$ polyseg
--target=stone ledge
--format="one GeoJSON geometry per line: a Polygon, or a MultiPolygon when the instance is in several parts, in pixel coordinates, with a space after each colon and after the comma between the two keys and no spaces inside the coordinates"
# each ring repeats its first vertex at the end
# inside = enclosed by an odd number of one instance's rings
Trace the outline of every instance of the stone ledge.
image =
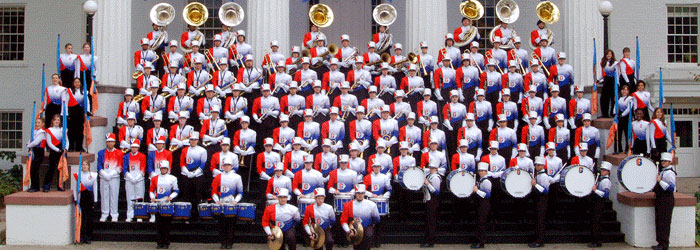
{"type": "Polygon", "coordinates": [[[125,90],[127,89],[126,87],[114,86],[110,86],[98,85],[97,88],[98,93],[103,93],[120,94],[124,94],[125,90]]]}
{"type": "MultiPolygon", "coordinates": [[[[633,192],[621,192],[617,194],[617,200],[621,203],[633,207],[654,207],[655,195],[653,192],[649,192],[641,194],[631,193],[633,192]]],[[[696,206],[697,198],[681,193],[674,193],[675,202],[675,206],[696,206]]]]}
{"type": "Polygon", "coordinates": [[[612,126],[613,122],[613,118],[597,118],[592,121],[591,125],[599,129],[608,129],[612,126]]]}
{"type": "Polygon", "coordinates": [[[73,196],[72,192],[68,191],[61,192],[57,191],[52,191],[47,193],[41,192],[30,193],[28,192],[18,192],[4,197],[5,205],[70,205],[73,201],[73,196]]]}
{"type": "Polygon", "coordinates": [[[92,116],[90,119],[91,126],[94,127],[103,127],[107,125],[108,123],[108,119],[104,117],[98,116],[92,116]]]}
{"type": "MultiPolygon", "coordinates": [[[[67,163],[70,165],[75,165],[79,164],[79,152],[68,152],[67,155],[67,163]]],[[[94,162],[95,160],[95,155],[90,153],[83,153],[83,161],[94,162]]],[[[48,164],[49,152],[45,152],[43,164],[48,164]]],[[[27,159],[27,155],[22,155],[20,160],[24,163],[27,159]]]]}

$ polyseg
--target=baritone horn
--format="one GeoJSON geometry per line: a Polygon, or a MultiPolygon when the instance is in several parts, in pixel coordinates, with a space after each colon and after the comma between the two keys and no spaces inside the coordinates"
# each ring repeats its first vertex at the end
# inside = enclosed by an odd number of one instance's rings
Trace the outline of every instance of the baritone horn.
{"type": "MultiPolygon", "coordinates": [[[[185,6],[182,13],[183,18],[185,22],[189,25],[193,26],[198,27],[204,24],[208,18],[208,10],[204,4],[197,2],[192,2],[185,6]]],[[[203,34],[197,29],[197,35],[194,39],[201,43],[204,39],[203,34]]],[[[191,52],[191,48],[180,47],[186,53],[191,52]]]]}
{"type": "Polygon", "coordinates": [[[308,13],[310,21],[316,26],[320,28],[324,28],[330,26],[334,20],[334,15],[332,9],[328,6],[324,4],[316,4],[311,6],[308,13]]]}
{"type": "MultiPolygon", "coordinates": [[[[477,0],[469,0],[461,3],[459,7],[460,14],[466,18],[474,21],[478,20],[483,17],[484,13],[484,8],[482,4],[477,0]]],[[[477,28],[472,25],[470,30],[462,37],[460,37],[461,42],[455,42],[454,45],[456,47],[461,47],[465,46],[469,43],[475,39],[478,32],[477,28]]]]}
{"type": "Polygon", "coordinates": [[[149,48],[152,50],[156,49],[162,45],[165,39],[164,31],[166,26],[170,24],[175,18],[175,8],[171,4],[167,3],[160,3],[155,5],[154,5],[150,11],[149,16],[152,23],[158,25],[161,32],[159,36],[153,41],[149,48]]]}

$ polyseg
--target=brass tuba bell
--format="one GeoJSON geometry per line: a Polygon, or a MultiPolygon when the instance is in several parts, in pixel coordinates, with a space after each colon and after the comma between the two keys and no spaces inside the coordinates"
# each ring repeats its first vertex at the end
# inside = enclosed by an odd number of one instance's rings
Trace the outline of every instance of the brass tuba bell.
{"type": "Polygon", "coordinates": [[[514,0],[500,0],[496,6],[496,14],[499,20],[503,23],[509,23],[507,24],[514,23],[519,17],[519,8],[517,4],[514,0]]]}
{"type": "Polygon", "coordinates": [[[482,4],[477,0],[469,0],[461,3],[459,7],[461,15],[473,21],[474,21],[479,19],[483,17],[484,13],[484,8],[482,4]]]}
{"type": "Polygon", "coordinates": [[[323,28],[327,27],[331,25],[334,19],[334,15],[332,9],[328,6],[324,4],[316,4],[311,6],[308,14],[311,22],[316,26],[323,28]]]}
{"type": "MultiPolygon", "coordinates": [[[[161,3],[154,5],[150,11],[149,16],[152,23],[160,26],[160,31],[164,30],[164,27],[170,24],[174,20],[175,16],[175,8],[168,3],[161,3]]],[[[156,38],[149,47],[151,49],[155,49],[159,47],[165,40],[165,36],[166,35],[162,34],[156,38]]]]}
{"type": "MultiPolygon", "coordinates": [[[[189,25],[193,26],[198,27],[204,24],[208,18],[208,10],[204,4],[197,2],[193,2],[188,4],[187,4],[183,10],[182,15],[185,22],[189,25]]],[[[204,39],[203,35],[199,30],[197,35],[194,39],[201,43],[204,39]]],[[[180,47],[182,48],[183,52],[187,53],[191,52],[191,48],[180,47]]]]}
{"type": "Polygon", "coordinates": [[[388,26],[395,22],[397,17],[397,12],[395,8],[395,7],[390,4],[386,3],[385,3],[377,5],[373,10],[372,15],[372,16],[375,22],[379,25],[384,26],[388,26]]]}
{"type": "Polygon", "coordinates": [[[558,7],[553,3],[549,1],[541,1],[536,7],[536,14],[541,21],[547,24],[551,24],[555,23],[559,20],[560,16],[560,13],[558,7]]]}

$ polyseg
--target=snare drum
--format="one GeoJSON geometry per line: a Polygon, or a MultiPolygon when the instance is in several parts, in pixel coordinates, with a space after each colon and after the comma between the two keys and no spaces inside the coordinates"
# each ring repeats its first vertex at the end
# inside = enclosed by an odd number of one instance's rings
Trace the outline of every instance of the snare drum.
{"type": "Polygon", "coordinates": [[[209,203],[202,203],[198,205],[198,209],[199,217],[203,219],[212,219],[211,207],[209,203]]]}
{"type": "Polygon", "coordinates": [[[161,216],[173,216],[174,212],[174,204],[170,203],[163,203],[159,205],[159,212],[161,216]]]}
{"type": "Polygon", "coordinates": [[[148,203],[147,212],[150,214],[155,214],[159,213],[160,210],[159,203],[153,202],[152,203],[148,203]]]}
{"type": "Polygon", "coordinates": [[[522,198],[526,196],[531,192],[532,186],[532,177],[526,170],[518,168],[509,168],[504,171],[501,177],[501,187],[511,196],[515,198],[522,198]]]}
{"type": "Polygon", "coordinates": [[[337,195],[334,195],[334,208],[337,214],[342,214],[343,208],[345,204],[345,203],[350,202],[353,200],[353,196],[349,194],[341,194],[337,195]]]}
{"type": "Polygon", "coordinates": [[[315,202],[315,200],[311,198],[299,198],[297,201],[298,206],[300,215],[303,218],[307,207],[311,205],[315,202]]]}
{"type": "Polygon", "coordinates": [[[255,204],[251,203],[238,203],[237,206],[238,209],[237,214],[241,220],[253,221],[255,217],[255,208],[256,210],[255,204]]]}
{"type": "Polygon", "coordinates": [[[217,204],[211,203],[213,204],[209,204],[209,208],[211,211],[212,216],[221,215],[223,211],[223,208],[221,204],[217,204]]]}
{"type": "Polygon", "coordinates": [[[595,183],[595,176],[592,171],[588,168],[582,165],[572,165],[568,166],[562,170],[560,176],[561,176],[560,183],[566,193],[572,196],[579,197],[584,197],[590,194],[595,183]]]}
{"type": "Polygon", "coordinates": [[[473,192],[473,187],[475,186],[476,182],[474,174],[468,171],[464,170],[456,170],[458,171],[453,171],[448,175],[447,180],[447,185],[449,189],[453,194],[459,198],[465,198],[470,196],[473,192]]]}
{"type": "Polygon", "coordinates": [[[133,202],[134,218],[141,219],[146,219],[150,217],[147,210],[148,208],[148,203],[144,202],[135,202],[134,204],[133,202]]]}
{"type": "Polygon", "coordinates": [[[425,172],[421,168],[415,167],[410,167],[405,170],[399,174],[399,182],[403,188],[413,191],[419,191],[424,185],[425,176],[425,172]]]}
{"type": "Polygon", "coordinates": [[[175,202],[174,205],[175,205],[174,210],[174,219],[185,220],[189,219],[190,218],[191,208],[191,203],[189,202],[175,202]]]}
{"type": "Polygon", "coordinates": [[[620,164],[618,171],[618,180],[626,189],[634,193],[643,193],[651,191],[657,183],[658,168],[650,159],[636,155],[625,158],[620,164]]]}
{"type": "Polygon", "coordinates": [[[223,210],[222,213],[224,217],[235,217],[237,214],[237,208],[234,204],[228,203],[223,203],[222,206],[223,210]]]}
{"type": "Polygon", "coordinates": [[[389,213],[389,203],[387,198],[381,197],[377,197],[375,198],[371,198],[369,199],[377,204],[378,212],[380,216],[388,215],[389,213]]]}

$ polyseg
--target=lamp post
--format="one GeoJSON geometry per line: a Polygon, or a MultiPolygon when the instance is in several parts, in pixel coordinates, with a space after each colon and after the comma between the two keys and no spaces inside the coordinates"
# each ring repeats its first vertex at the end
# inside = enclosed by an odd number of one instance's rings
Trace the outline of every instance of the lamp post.
{"type": "Polygon", "coordinates": [[[83,7],[83,11],[88,15],[88,19],[87,20],[88,24],[86,26],[91,28],[88,30],[86,30],[86,41],[87,41],[91,40],[89,39],[92,35],[92,27],[94,15],[98,10],[98,5],[96,4],[98,3],[93,0],[88,0],[84,2],[83,7]]]}
{"type": "Polygon", "coordinates": [[[604,51],[607,51],[609,47],[608,38],[608,18],[611,13],[613,10],[613,6],[611,2],[607,0],[599,1],[598,8],[599,11],[603,17],[604,27],[604,51]]]}

